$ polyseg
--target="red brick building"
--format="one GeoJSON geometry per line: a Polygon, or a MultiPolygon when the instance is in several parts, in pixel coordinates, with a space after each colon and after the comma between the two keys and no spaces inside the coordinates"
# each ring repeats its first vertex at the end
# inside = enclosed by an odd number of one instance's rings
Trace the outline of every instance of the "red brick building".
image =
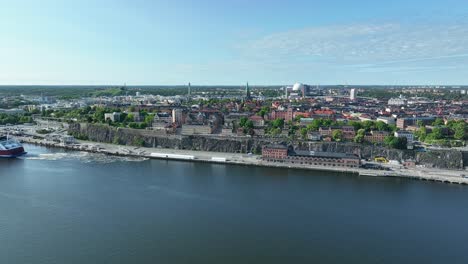
{"type": "Polygon", "coordinates": [[[344,139],[347,140],[352,141],[356,135],[355,128],[352,126],[343,126],[342,129],[344,139]]]}
{"type": "Polygon", "coordinates": [[[270,117],[271,120],[278,119],[284,119],[286,122],[294,120],[293,119],[293,110],[292,108],[288,108],[286,111],[282,111],[274,110],[271,112],[270,117]]]}
{"type": "Polygon", "coordinates": [[[334,119],[335,113],[335,111],[326,109],[322,110],[316,110],[312,113],[311,117],[318,118],[330,119],[334,119]]]}
{"type": "Polygon", "coordinates": [[[269,145],[262,148],[262,157],[263,159],[272,160],[282,160],[287,159],[288,153],[288,149],[286,146],[282,145],[269,145]]]}
{"type": "Polygon", "coordinates": [[[292,150],[289,152],[287,147],[283,145],[270,145],[264,147],[262,151],[262,158],[266,161],[272,162],[287,163],[310,166],[344,167],[355,168],[360,166],[360,161],[359,157],[353,154],[342,153],[328,152],[300,151],[299,150],[295,151],[292,150]]]}
{"type": "Polygon", "coordinates": [[[294,119],[295,118],[298,116],[302,116],[304,118],[310,118],[311,114],[310,112],[294,112],[293,115],[294,119]]]}
{"type": "Polygon", "coordinates": [[[345,167],[356,168],[360,166],[360,161],[359,157],[353,154],[342,153],[328,152],[301,151],[300,151],[296,151],[289,156],[288,157],[288,162],[295,164],[308,165],[320,166],[335,167],[345,167]]]}
{"type": "Polygon", "coordinates": [[[364,140],[374,143],[380,143],[384,142],[385,137],[389,135],[389,132],[385,131],[370,131],[372,132],[368,133],[364,136],[364,140]]]}

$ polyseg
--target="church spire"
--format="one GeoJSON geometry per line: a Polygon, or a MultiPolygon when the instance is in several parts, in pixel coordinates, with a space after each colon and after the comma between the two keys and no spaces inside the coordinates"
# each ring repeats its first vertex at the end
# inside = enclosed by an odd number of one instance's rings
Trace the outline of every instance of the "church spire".
{"type": "Polygon", "coordinates": [[[247,81],[245,91],[245,95],[246,99],[250,99],[251,98],[251,94],[248,82],[247,81]]]}

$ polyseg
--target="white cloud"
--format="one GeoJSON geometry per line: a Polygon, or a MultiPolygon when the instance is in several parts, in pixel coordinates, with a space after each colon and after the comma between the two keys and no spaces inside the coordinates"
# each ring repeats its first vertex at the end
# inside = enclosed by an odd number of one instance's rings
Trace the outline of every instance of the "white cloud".
{"type": "Polygon", "coordinates": [[[360,64],[373,64],[392,62],[405,63],[419,61],[425,61],[432,62],[438,59],[468,57],[468,28],[467,24],[437,25],[422,25],[389,23],[387,24],[315,27],[272,34],[252,41],[241,47],[241,51],[245,58],[269,61],[287,62],[304,61],[311,63],[343,64],[347,65],[360,64]]]}

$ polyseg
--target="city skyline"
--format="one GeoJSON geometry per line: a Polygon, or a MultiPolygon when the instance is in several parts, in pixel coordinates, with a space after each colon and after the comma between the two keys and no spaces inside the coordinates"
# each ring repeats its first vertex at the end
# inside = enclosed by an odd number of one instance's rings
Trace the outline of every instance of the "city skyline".
{"type": "Polygon", "coordinates": [[[96,4],[91,1],[70,2],[64,1],[46,1],[39,3],[34,1],[0,2],[4,8],[0,11],[0,34],[4,40],[0,44],[0,85],[23,85],[27,84],[48,85],[74,84],[78,85],[121,84],[136,85],[169,84],[240,85],[248,81],[251,85],[270,85],[300,82],[312,84],[412,85],[468,85],[468,16],[463,1],[451,1],[442,3],[435,1],[396,1],[389,3],[330,1],[323,3],[267,1],[220,3],[216,1],[200,1],[195,4],[187,1],[155,1],[151,2],[105,1],[96,4]]]}

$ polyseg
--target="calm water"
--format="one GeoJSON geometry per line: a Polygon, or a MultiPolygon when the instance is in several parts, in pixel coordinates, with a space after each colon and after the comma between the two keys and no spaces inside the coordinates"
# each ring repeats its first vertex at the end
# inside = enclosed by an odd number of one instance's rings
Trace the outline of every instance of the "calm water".
{"type": "Polygon", "coordinates": [[[31,154],[23,160],[0,160],[0,263],[38,264],[63,263],[325,263],[468,263],[468,187],[408,180],[367,178],[317,172],[148,160],[128,160],[78,152],[64,154],[62,150],[49,150],[37,147],[27,146],[31,154]]]}

